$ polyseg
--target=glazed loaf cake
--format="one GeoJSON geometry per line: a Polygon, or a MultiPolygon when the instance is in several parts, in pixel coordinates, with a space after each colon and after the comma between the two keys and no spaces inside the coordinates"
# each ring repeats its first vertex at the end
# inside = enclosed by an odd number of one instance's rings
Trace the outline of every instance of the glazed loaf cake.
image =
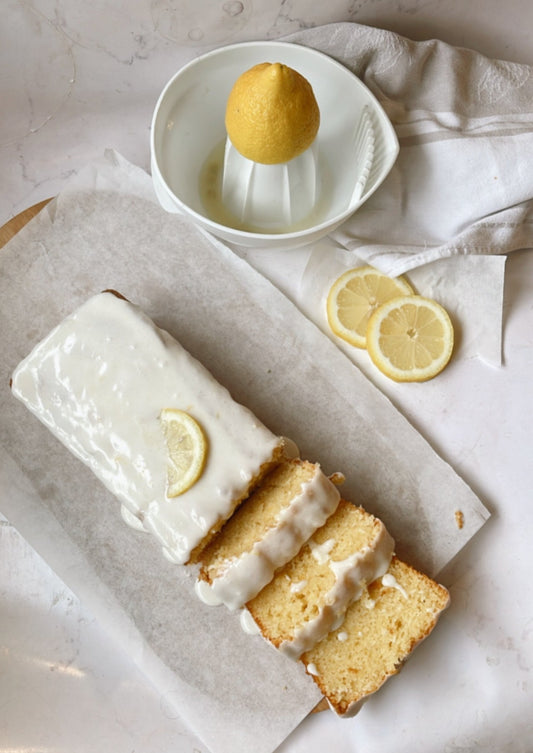
{"type": "Polygon", "coordinates": [[[170,335],[156,326],[138,307],[113,292],[104,292],[93,297],[56,327],[14,371],[11,390],[66,446],[72,453],[85,462],[125,507],[124,519],[132,524],[136,521],[157,537],[169,558],[181,564],[192,561],[266,473],[283,458],[284,441],[268,430],[248,409],[234,401],[228,391],[170,335]],[[183,409],[195,417],[208,439],[208,454],[204,470],[197,483],[179,497],[179,505],[166,494],[168,452],[159,418],[161,411],[167,408],[183,409]]]}
{"type": "MultiPolygon", "coordinates": [[[[211,603],[226,604],[231,610],[245,606],[267,641],[291,658],[300,659],[337,714],[352,715],[363,701],[397,671],[416,645],[431,632],[448,601],[447,590],[393,557],[394,542],[381,521],[339,496],[338,490],[317,464],[288,454],[287,441],[273,434],[246,408],[234,401],[228,391],[168,333],[160,329],[138,308],[110,290],[93,297],[60,324],[19,364],[12,377],[12,392],[117,496],[126,523],[156,536],[171,561],[196,566],[198,591],[211,603]],[[191,419],[202,437],[202,458],[192,482],[171,495],[169,491],[169,459],[179,482],[180,469],[161,420],[170,410],[191,419]]],[[[179,458],[183,448],[177,439],[179,458]]]]}

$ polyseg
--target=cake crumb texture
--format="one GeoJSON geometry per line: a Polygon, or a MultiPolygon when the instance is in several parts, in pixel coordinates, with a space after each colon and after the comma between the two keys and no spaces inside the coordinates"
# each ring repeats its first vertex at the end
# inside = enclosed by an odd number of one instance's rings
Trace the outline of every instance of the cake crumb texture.
{"type": "Polygon", "coordinates": [[[335,712],[340,715],[350,715],[356,711],[362,699],[378,690],[387,679],[398,672],[415,647],[431,633],[441,613],[448,605],[449,597],[447,590],[407,564],[394,557],[388,572],[393,578],[396,585],[384,587],[380,579],[370,584],[360,599],[352,603],[347,612],[343,624],[301,657],[307,668],[312,665],[313,672],[312,676],[335,712]],[[344,633],[346,640],[339,640],[339,633],[344,633]]]}
{"type": "Polygon", "coordinates": [[[393,541],[387,535],[382,522],[361,508],[342,498],[336,511],[289,563],[278,571],[275,577],[247,606],[265,638],[279,648],[296,640],[300,631],[314,621],[322,620],[322,626],[316,626],[321,633],[326,625],[330,627],[352,598],[356,597],[358,587],[357,576],[359,560],[351,562],[350,558],[371,549],[374,543],[384,536],[387,547],[383,571],[387,569],[392,553],[393,541]],[[336,567],[343,569],[343,562],[348,569],[339,576],[336,567]],[[337,586],[341,593],[335,597],[337,586]],[[355,580],[350,577],[355,572],[355,580]]]}

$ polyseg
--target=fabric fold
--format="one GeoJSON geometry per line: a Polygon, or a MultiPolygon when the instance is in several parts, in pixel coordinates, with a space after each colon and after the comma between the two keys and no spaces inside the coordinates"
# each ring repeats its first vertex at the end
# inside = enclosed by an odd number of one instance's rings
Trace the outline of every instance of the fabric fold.
{"type": "Polygon", "coordinates": [[[533,172],[530,167],[533,150],[533,79],[531,66],[490,59],[474,51],[450,46],[440,41],[414,42],[392,32],[343,22],[291,35],[290,41],[310,45],[334,57],[355,73],[378,96],[400,139],[400,154],[392,171],[378,191],[332,235],[336,241],[382,271],[395,276],[434,260],[461,254],[503,254],[533,246],[533,172]]]}

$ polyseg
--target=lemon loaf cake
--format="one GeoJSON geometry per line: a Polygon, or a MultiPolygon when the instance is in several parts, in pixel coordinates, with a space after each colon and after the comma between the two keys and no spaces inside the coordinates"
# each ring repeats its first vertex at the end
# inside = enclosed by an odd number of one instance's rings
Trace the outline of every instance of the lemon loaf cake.
{"type": "Polygon", "coordinates": [[[334,711],[341,716],[353,716],[370,694],[378,690],[387,679],[398,672],[413,650],[433,629],[440,615],[448,604],[449,596],[445,588],[393,556],[389,571],[366,588],[360,598],[352,603],[348,609],[343,624],[302,656],[302,661],[334,711]]]}
{"type": "Polygon", "coordinates": [[[230,393],[166,331],[160,329],[137,307],[112,290],[95,295],[62,322],[16,367],[10,384],[13,392],[73,454],[86,464],[120,501],[122,517],[130,526],[154,534],[167,557],[178,564],[196,564],[198,593],[209,603],[222,603],[251,617],[265,639],[291,659],[300,659],[334,711],[341,716],[353,716],[363,701],[399,669],[417,644],[430,633],[448,602],[448,591],[394,556],[394,542],[383,523],[362,508],[340,498],[338,490],[317,464],[299,458],[293,444],[269,431],[252,412],[232,399],[230,393]]]}
{"type": "Polygon", "coordinates": [[[339,490],[322,471],[318,464],[296,458],[282,462],[264,478],[260,485],[225,524],[199,558],[201,565],[197,593],[209,603],[222,603],[233,610],[241,607],[270,582],[276,570],[295,556],[302,546],[336,509],[340,498],[339,490]]]}
{"type": "Polygon", "coordinates": [[[360,596],[366,586],[387,571],[393,554],[394,542],[382,522],[362,509],[342,499],[336,510],[301,549],[297,555],[278,571],[272,581],[254,598],[246,606],[264,637],[276,647],[291,658],[298,658],[342,622],[348,605],[360,596]]]}
{"type": "Polygon", "coordinates": [[[158,328],[139,308],[112,291],[96,294],[62,322],[19,364],[11,379],[12,392],[117,496],[124,508],[124,519],[156,535],[168,557],[179,563],[192,562],[259,480],[283,458],[285,440],[274,435],[246,408],[234,401],[228,391],[168,333],[158,328]]]}

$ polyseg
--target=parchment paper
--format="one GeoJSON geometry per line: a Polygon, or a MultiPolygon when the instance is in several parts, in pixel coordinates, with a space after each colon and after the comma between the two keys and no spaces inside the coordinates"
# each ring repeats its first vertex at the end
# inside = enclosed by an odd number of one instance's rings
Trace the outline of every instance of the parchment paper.
{"type": "Polygon", "coordinates": [[[396,553],[433,576],[462,548],[489,516],[479,499],[346,356],[273,285],[220,243],[199,232],[189,221],[165,213],[154,201],[149,176],[114,154],[88,169],[0,252],[0,341],[3,355],[0,366],[0,456],[1,510],[114,635],[213,753],[247,750],[272,752],[319,700],[317,689],[300,666],[282,657],[258,637],[242,633],[236,615],[201,604],[193,594],[194,574],[166,561],[150,536],[130,530],[121,521],[118,502],[9,392],[9,378],[15,366],[49,330],[89,296],[108,287],[116,289],[143,308],[160,325],[169,331],[272,430],[290,437],[299,445],[303,457],[320,462],[327,473],[342,471],[346,477],[342,495],[382,517],[397,542],[396,553]],[[457,528],[455,510],[464,512],[464,528],[457,528]]]}

